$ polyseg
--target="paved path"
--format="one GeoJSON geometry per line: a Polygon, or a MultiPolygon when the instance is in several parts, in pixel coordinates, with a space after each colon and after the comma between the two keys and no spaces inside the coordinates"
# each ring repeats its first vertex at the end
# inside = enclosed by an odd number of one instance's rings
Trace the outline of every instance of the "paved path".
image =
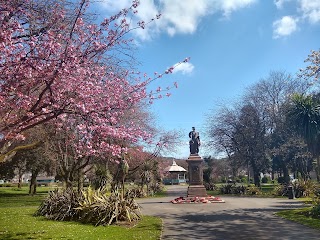
{"type": "Polygon", "coordinates": [[[231,197],[222,197],[227,203],[188,204],[173,204],[169,201],[180,196],[186,196],[187,190],[187,186],[174,186],[168,188],[169,197],[161,198],[144,199],[138,200],[141,207],[142,214],[157,216],[163,219],[164,226],[162,238],[164,240],[175,239],[180,240],[201,240],[205,239],[216,240],[233,240],[231,239],[244,240],[267,240],[272,239],[287,240],[311,240],[320,239],[320,231],[309,228],[300,224],[285,220],[274,215],[274,212],[285,209],[296,208],[301,207],[303,204],[295,200],[266,198],[231,197]]]}

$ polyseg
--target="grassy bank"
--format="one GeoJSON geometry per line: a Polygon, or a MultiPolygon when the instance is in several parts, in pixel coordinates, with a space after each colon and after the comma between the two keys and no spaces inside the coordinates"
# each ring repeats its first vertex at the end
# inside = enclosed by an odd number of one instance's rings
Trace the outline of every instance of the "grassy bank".
{"type": "Polygon", "coordinates": [[[27,188],[20,189],[8,188],[0,188],[0,239],[116,239],[138,239],[151,240],[160,239],[162,224],[161,219],[153,217],[144,216],[141,221],[128,225],[101,226],[96,227],[75,222],[62,222],[47,220],[43,217],[34,217],[33,214],[50,189],[44,187],[39,189],[39,194],[35,196],[29,196],[27,193],[27,188]]]}
{"type": "Polygon", "coordinates": [[[277,215],[284,218],[310,227],[313,228],[320,230],[320,220],[319,218],[315,218],[308,216],[308,212],[311,210],[311,207],[306,208],[302,209],[286,210],[275,213],[277,215]]]}

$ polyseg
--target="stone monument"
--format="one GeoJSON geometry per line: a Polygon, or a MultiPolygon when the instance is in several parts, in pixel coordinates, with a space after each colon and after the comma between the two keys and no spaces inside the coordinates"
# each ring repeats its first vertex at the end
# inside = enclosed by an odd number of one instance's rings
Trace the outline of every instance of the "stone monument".
{"type": "Polygon", "coordinates": [[[199,133],[195,131],[195,127],[192,127],[192,131],[189,132],[189,139],[190,155],[187,160],[188,166],[189,178],[188,197],[205,197],[207,196],[205,186],[204,188],[203,181],[203,161],[201,157],[199,156],[200,138],[199,133]]]}

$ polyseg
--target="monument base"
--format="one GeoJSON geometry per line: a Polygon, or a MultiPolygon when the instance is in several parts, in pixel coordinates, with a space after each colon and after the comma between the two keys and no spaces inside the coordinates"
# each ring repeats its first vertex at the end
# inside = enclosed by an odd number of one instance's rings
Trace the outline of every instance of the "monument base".
{"type": "Polygon", "coordinates": [[[201,157],[197,154],[190,154],[189,158],[186,160],[188,164],[189,178],[189,184],[187,196],[190,197],[205,197],[207,196],[205,186],[204,188],[203,181],[203,161],[201,157]]]}
{"type": "Polygon", "coordinates": [[[205,189],[204,185],[190,185],[188,188],[187,196],[190,197],[207,197],[206,189],[205,189]]]}

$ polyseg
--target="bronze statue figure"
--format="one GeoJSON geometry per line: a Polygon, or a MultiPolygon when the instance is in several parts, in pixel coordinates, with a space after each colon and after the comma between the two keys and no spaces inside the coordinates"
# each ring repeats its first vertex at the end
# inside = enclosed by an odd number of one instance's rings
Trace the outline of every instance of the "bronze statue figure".
{"type": "Polygon", "coordinates": [[[192,127],[192,131],[189,132],[189,136],[190,140],[189,139],[190,150],[190,154],[198,154],[199,152],[200,141],[199,132],[197,132],[195,131],[195,127],[192,127]]]}

